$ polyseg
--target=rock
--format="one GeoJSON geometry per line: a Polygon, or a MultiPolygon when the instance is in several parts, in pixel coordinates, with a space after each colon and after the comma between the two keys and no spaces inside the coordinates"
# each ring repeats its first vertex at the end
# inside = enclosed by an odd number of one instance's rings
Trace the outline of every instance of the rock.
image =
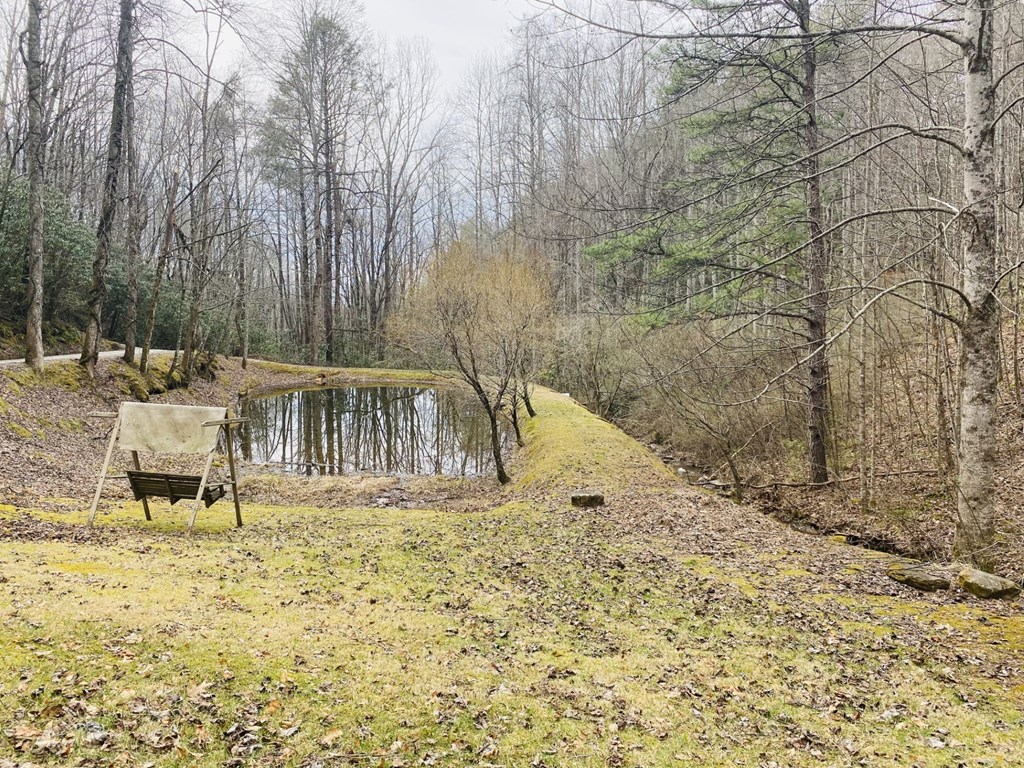
{"type": "Polygon", "coordinates": [[[982,598],[1013,599],[1019,596],[1021,592],[1021,587],[1013,581],[970,567],[966,567],[959,573],[958,580],[959,586],[965,591],[982,598]]]}
{"type": "Polygon", "coordinates": [[[576,507],[591,508],[602,506],[605,502],[605,498],[603,493],[596,491],[582,491],[571,494],[571,504],[576,507]]]}
{"type": "Polygon", "coordinates": [[[951,585],[950,579],[946,575],[923,563],[909,562],[894,562],[887,570],[887,575],[895,581],[922,591],[930,592],[950,589],[951,585]]]}

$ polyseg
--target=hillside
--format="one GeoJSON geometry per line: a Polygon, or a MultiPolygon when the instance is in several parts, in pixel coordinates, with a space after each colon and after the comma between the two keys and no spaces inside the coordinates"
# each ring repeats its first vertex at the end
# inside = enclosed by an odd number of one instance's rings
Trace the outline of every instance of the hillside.
{"type": "MultiPolygon", "coordinates": [[[[234,529],[231,506],[222,503],[201,514],[194,537],[184,537],[183,513],[156,505],[152,524],[127,497],[106,500],[97,527],[84,526],[94,475],[101,463],[104,425],[85,419],[88,411],[111,408],[139,383],[118,366],[103,364],[96,387],[80,379],[74,366],[53,366],[43,381],[23,372],[0,372],[0,462],[4,468],[0,537],[0,765],[593,766],[1013,765],[1021,760],[1024,740],[1024,616],[1018,603],[983,602],[959,593],[918,594],[884,576],[890,556],[795,532],[752,509],[683,486],[642,446],[560,394],[541,390],[507,488],[488,480],[304,478],[243,473],[244,528],[234,529]],[[609,503],[596,511],[569,507],[568,491],[583,486],[604,489],[609,503]]],[[[162,401],[232,404],[240,391],[321,382],[427,380],[426,374],[336,371],[253,364],[248,372],[229,359],[210,382],[153,396],[162,401]]]]}

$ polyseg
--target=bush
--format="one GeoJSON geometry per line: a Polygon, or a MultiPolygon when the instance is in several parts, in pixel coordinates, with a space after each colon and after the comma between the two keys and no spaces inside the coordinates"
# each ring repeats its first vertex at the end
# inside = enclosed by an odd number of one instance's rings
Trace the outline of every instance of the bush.
{"type": "Polygon", "coordinates": [[[632,320],[599,314],[590,314],[560,318],[556,331],[555,354],[546,380],[557,389],[569,392],[593,412],[605,418],[624,415],[638,383],[637,374],[639,362],[636,350],[642,331],[632,320]]]}
{"type": "MultiPolygon", "coordinates": [[[[88,288],[95,245],[95,236],[90,226],[75,217],[66,199],[58,191],[47,189],[44,195],[44,318],[51,323],[81,324],[85,315],[84,297],[88,288]]],[[[0,319],[23,320],[27,295],[27,271],[26,246],[28,215],[28,186],[26,178],[16,178],[5,191],[0,191],[0,319]]]]}

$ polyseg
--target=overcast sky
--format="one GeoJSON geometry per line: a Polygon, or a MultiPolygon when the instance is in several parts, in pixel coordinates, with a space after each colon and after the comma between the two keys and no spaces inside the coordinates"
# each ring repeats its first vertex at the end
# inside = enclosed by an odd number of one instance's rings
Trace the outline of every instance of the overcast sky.
{"type": "Polygon", "coordinates": [[[441,91],[450,92],[457,86],[463,74],[477,55],[502,48],[515,21],[530,9],[528,0],[364,0],[366,23],[375,31],[392,39],[414,37],[422,37],[428,40],[439,69],[441,91]]]}

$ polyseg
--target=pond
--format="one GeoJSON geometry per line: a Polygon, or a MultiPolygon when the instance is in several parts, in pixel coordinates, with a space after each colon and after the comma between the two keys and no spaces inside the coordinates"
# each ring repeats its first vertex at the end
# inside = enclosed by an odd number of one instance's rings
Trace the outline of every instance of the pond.
{"type": "MultiPolygon", "coordinates": [[[[292,391],[272,397],[242,401],[241,412],[251,423],[237,433],[240,453],[249,462],[273,466],[285,472],[308,475],[341,475],[346,474],[480,476],[494,472],[488,418],[477,401],[470,396],[453,390],[403,386],[372,386],[292,391]]],[[[507,448],[511,441],[506,430],[502,429],[502,444],[507,448]]]]}

